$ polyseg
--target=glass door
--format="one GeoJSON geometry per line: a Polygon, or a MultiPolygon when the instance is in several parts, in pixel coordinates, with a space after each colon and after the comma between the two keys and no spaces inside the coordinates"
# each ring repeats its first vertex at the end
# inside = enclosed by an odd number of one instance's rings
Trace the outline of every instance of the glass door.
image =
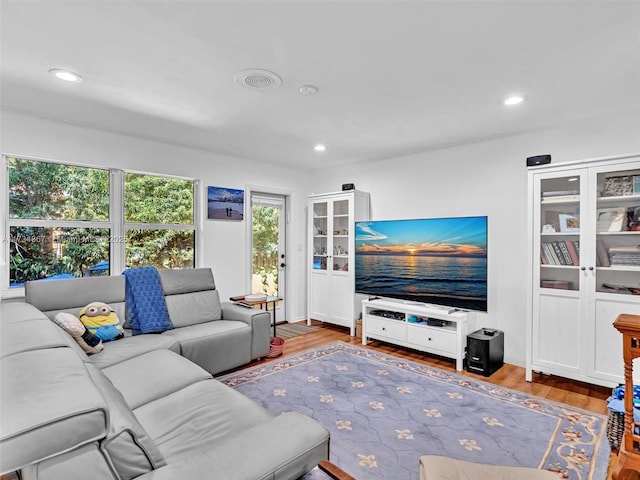
{"type": "Polygon", "coordinates": [[[540,260],[539,265],[539,286],[543,289],[553,289],[573,291],[578,291],[581,287],[580,283],[581,247],[580,237],[581,231],[581,213],[580,204],[582,189],[580,175],[570,174],[565,176],[544,178],[540,180],[539,211],[539,220],[538,225],[540,260]]]}
{"type": "Polygon", "coordinates": [[[610,170],[598,171],[595,175],[597,193],[595,209],[596,243],[596,291],[618,295],[640,295],[640,169],[610,171],[610,170]]]}
{"type": "Polygon", "coordinates": [[[328,250],[328,201],[319,201],[312,204],[313,208],[312,214],[313,218],[312,222],[313,234],[313,262],[312,269],[327,271],[327,261],[329,257],[328,250]]]}
{"type": "MultiPolygon", "coordinates": [[[[286,289],[286,250],[285,246],[286,232],[286,199],[284,195],[251,192],[252,251],[251,280],[251,293],[263,293],[269,296],[283,296],[286,289]]],[[[285,302],[278,302],[276,316],[278,323],[286,320],[285,302]]]]}

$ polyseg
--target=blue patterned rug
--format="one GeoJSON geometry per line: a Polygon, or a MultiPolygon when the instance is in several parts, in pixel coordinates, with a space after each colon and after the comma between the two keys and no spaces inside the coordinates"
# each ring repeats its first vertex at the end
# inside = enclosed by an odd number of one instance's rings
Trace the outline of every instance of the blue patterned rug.
{"type": "Polygon", "coordinates": [[[336,343],[224,376],[218,379],[257,401],[274,413],[294,410],[315,418],[331,431],[331,460],[359,480],[375,479],[394,480],[419,479],[418,457],[425,454],[442,455],[462,460],[490,464],[544,468],[558,473],[559,477],[575,480],[605,480],[610,452],[606,437],[606,417],[460,375],[341,342],[336,343]]]}

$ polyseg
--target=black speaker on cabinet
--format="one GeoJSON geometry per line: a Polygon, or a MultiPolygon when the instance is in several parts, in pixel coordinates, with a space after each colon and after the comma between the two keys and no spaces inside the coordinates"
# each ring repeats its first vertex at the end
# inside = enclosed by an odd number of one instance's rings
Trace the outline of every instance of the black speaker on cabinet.
{"type": "Polygon", "coordinates": [[[474,373],[478,373],[488,377],[503,365],[504,351],[504,333],[499,330],[484,328],[467,335],[467,371],[474,373]]]}
{"type": "Polygon", "coordinates": [[[549,164],[551,161],[551,155],[547,154],[545,155],[540,155],[529,157],[527,158],[526,162],[528,167],[549,164]]]}

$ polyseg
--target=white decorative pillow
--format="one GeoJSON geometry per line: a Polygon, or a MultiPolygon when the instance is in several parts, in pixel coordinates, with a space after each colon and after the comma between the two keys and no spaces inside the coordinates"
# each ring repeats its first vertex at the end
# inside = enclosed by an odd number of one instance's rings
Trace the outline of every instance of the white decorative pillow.
{"type": "Polygon", "coordinates": [[[104,346],[101,339],[89,332],[82,322],[74,315],[66,312],[61,312],[55,315],[54,322],[57,324],[74,338],[81,348],[88,354],[94,354],[103,350],[104,346]]]}

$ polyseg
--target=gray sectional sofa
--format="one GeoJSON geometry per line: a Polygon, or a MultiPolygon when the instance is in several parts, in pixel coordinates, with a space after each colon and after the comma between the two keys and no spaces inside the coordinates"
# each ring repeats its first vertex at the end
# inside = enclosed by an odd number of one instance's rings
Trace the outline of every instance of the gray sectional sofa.
{"type": "Polygon", "coordinates": [[[125,329],[126,338],[112,342],[106,342],[104,351],[92,357],[92,361],[100,368],[114,364],[141,353],[158,349],[170,349],[193,361],[213,375],[245,364],[255,359],[268,356],[270,345],[270,318],[268,313],[220,301],[211,269],[202,268],[178,270],[160,270],[159,273],[171,322],[174,328],[157,335],[141,335],[131,336],[128,326],[125,305],[125,278],[121,275],[51,281],[26,282],[26,301],[39,309],[52,320],[58,312],[68,312],[78,316],[82,307],[94,301],[106,302],[114,309],[125,329]]]}
{"type": "Polygon", "coordinates": [[[162,284],[174,329],[161,334],[137,335],[106,343],[103,352],[87,356],[72,337],[50,320],[59,310],[74,313],[89,301],[104,301],[115,308],[121,320],[125,319],[123,279],[115,277],[36,282],[27,287],[27,302],[0,303],[0,378],[1,384],[0,437],[0,474],[20,470],[24,480],[70,480],[103,479],[116,480],[213,479],[220,480],[297,479],[329,457],[329,433],[319,422],[294,412],[274,416],[258,404],[214,379],[211,375],[268,354],[269,319],[263,312],[220,303],[210,270],[161,271],[162,284]]]}

